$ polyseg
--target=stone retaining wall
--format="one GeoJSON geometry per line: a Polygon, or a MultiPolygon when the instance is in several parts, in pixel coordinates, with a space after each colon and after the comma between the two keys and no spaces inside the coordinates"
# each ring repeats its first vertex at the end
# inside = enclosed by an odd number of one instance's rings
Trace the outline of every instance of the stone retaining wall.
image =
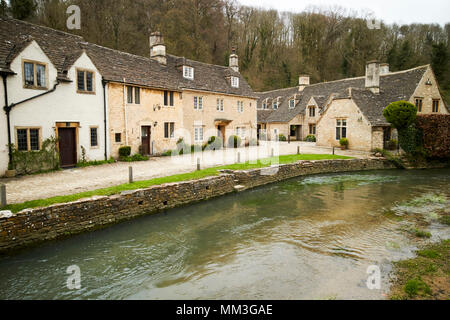
{"type": "Polygon", "coordinates": [[[0,219],[0,253],[79,233],[85,232],[139,216],[149,214],[187,204],[205,200],[227,194],[299,176],[312,174],[384,169],[391,169],[395,167],[385,160],[377,159],[354,159],[346,160],[306,161],[284,165],[274,168],[258,169],[246,171],[228,171],[218,176],[192,181],[159,185],[140,190],[123,192],[122,194],[106,197],[95,197],[70,203],[54,205],[49,207],[25,210],[10,217],[0,219]]]}

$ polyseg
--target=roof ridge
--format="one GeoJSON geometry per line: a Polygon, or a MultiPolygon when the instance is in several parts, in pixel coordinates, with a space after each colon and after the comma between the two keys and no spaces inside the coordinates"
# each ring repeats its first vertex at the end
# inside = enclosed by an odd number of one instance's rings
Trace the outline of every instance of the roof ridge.
{"type": "Polygon", "coordinates": [[[154,61],[154,60],[148,57],[143,56],[134,54],[124,51],[103,46],[95,43],[85,41],[80,44],[85,45],[90,45],[95,46],[100,48],[105,49],[122,54],[128,55],[134,57],[140,58],[145,60],[154,61]]]}
{"type": "Polygon", "coordinates": [[[82,36],[71,33],[56,29],[45,26],[39,24],[17,19],[6,17],[0,17],[0,19],[5,20],[3,21],[8,21],[8,20],[16,22],[33,26],[46,29],[51,31],[79,38],[84,40],[84,38],[82,36]]]}
{"type": "Polygon", "coordinates": [[[268,91],[260,92],[254,92],[257,94],[265,94],[277,91],[288,90],[296,88],[294,89],[296,89],[299,87],[295,86],[294,87],[282,88],[272,90],[268,91]]]}
{"type": "Polygon", "coordinates": [[[393,72],[388,72],[390,73],[380,75],[381,77],[386,76],[388,76],[398,74],[405,73],[420,69],[427,67],[427,69],[430,65],[431,64],[427,64],[425,65],[424,65],[408,69],[404,70],[397,71],[393,72]]]}
{"type": "Polygon", "coordinates": [[[231,68],[226,66],[220,65],[204,62],[191,59],[184,57],[177,56],[172,54],[166,54],[166,56],[170,56],[174,58],[183,58],[183,59],[191,61],[202,64],[207,65],[218,67],[225,69],[231,69],[231,68]]]}

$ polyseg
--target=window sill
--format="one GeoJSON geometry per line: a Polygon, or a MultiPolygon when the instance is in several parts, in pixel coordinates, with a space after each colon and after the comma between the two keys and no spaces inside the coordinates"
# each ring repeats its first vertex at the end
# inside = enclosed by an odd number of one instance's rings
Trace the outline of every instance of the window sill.
{"type": "Polygon", "coordinates": [[[48,90],[48,88],[46,87],[41,87],[28,85],[24,85],[23,88],[25,89],[38,90],[45,91],[43,90],[48,90]]]}
{"type": "Polygon", "coordinates": [[[95,91],[89,92],[91,91],[81,91],[77,90],[77,93],[80,94],[84,94],[95,95],[96,93],[95,91]]]}
{"type": "Polygon", "coordinates": [[[92,147],[91,145],[90,149],[93,150],[97,150],[101,148],[98,146],[92,147]]]}

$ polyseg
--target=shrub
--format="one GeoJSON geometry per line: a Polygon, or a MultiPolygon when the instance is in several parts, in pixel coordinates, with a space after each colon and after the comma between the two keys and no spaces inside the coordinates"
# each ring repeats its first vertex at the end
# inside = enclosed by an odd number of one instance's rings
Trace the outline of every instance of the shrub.
{"type": "Polygon", "coordinates": [[[223,142],[222,138],[213,136],[211,137],[210,137],[206,145],[204,145],[204,149],[202,150],[221,150],[223,147],[223,142]]]}
{"type": "Polygon", "coordinates": [[[383,114],[387,121],[392,124],[393,127],[399,130],[407,128],[415,122],[417,115],[417,107],[410,103],[406,101],[398,101],[392,103],[385,108],[383,114]]]}
{"type": "Polygon", "coordinates": [[[421,133],[423,148],[428,151],[430,157],[435,158],[442,158],[440,159],[450,158],[450,115],[421,115],[417,117],[416,124],[421,133]]]}
{"type": "Polygon", "coordinates": [[[348,148],[349,144],[349,140],[346,138],[341,138],[339,142],[342,147],[344,147],[348,148]]]}
{"type": "Polygon", "coordinates": [[[256,138],[252,138],[251,140],[250,138],[249,145],[250,146],[259,146],[259,142],[256,138]]]}
{"type": "Polygon", "coordinates": [[[131,154],[131,147],[129,146],[124,146],[119,148],[119,154],[120,158],[125,158],[130,156],[131,154]]]}
{"type": "Polygon", "coordinates": [[[237,148],[241,146],[242,141],[240,137],[233,135],[231,136],[230,136],[228,140],[228,144],[230,148],[237,148]]]}
{"type": "Polygon", "coordinates": [[[59,169],[60,164],[59,155],[57,151],[57,138],[52,137],[42,142],[41,150],[37,151],[18,151],[15,145],[11,145],[12,153],[12,160],[13,164],[8,166],[8,170],[14,170],[15,168],[17,174],[28,174],[42,172],[59,169]]]}
{"type": "Polygon", "coordinates": [[[398,141],[396,140],[390,140],[387,144],[387,149],[390,150],[396,150],[398,147],[398,141]]]}
{"type": "Polygon", "coordinates": [[[404,288],[404,290],[408,295],[408,296],[412,298],[418,295],[418,294],[423,295],[430,295],[432,292],[430,288],[422,279],[418,278],[419,279],[415,279],[408,281],[404,288]]]}
{"type": "Polygon", "coordinates": [[[408,127],[398,130],[399,136],[399,143],[401,147],[406,153],[414,155],[423,154],[421,151],[422,141],[421,133],[416,127],[414,123],[408,127]]]}
{"type": "Polygon", "coordinates": [[[203,150],[201,145],[191,145],[191,153],[195,153],[200,152],[203,150]]]}
{"type": "Polygon", "coordinates": [[[259,140],[264,141],[268,140],[267,139],[267,135],[264,133],[260,133],[259,138],[259,140]]]}
{"type": "Polygon", "coordinates": [[[278,137],[279,141],[284,142],[288,141],[287,140],[286,136],[282,134],[281,133],[278,137]]]}
{"type": "Polygon", "coordinates": [[[315,136],[313,135],[308,135],[305,140],[307,142],[315,142],[317,141],[315,136]]]}

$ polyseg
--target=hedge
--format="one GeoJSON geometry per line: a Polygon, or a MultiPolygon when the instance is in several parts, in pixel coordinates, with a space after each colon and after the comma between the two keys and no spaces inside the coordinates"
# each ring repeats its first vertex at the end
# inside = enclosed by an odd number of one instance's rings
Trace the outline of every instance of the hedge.
{"type": "Polygon", "coordinates": [[[430,157],[435,158],[450,158],[450,115],[443,115],[434,114],[430,115],[419,115],[417,118],[416,123],[416,127],[422,131],[423,142],[423,146],[428,152],[430,157]]]}

